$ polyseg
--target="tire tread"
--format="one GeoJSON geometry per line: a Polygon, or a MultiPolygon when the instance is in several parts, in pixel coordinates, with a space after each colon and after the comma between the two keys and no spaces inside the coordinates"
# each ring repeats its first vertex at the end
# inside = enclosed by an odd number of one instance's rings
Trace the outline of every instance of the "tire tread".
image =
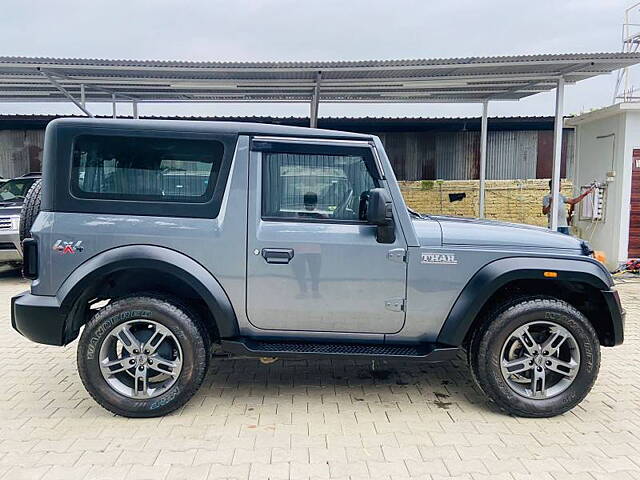
{"type": "Polygon", "coordinates": [[[189,401],[202,385],[209,365],[211,345],[206,329],[201,319],[190,309],[176,298],[166,295],[150,293],[134,294],[114,300],[94,314],[87,324],[85,325],[78,350],[77,363],[80,376],[87,391],[96,402],[107,410],[117,415],[128,417],[153,417],[165,415],[181,407],[189,401]],[[199,339],[203,342],[204,355],[195,355],[195,361],[199,363],[193,367],[204,373],[198,377],[180,397],[180,402],[169,402],[162,407],[152,411],[138,411],[134,412],[122,409],[104,400],[93,387],[87,367],[82,357],[84,340],[93,329],[110,316],[125,303],[131,301],[154,304],[161,303],[164,308],[170,311],[173,316],[183,318],[182,326],[192,338],[199,339]]]}
{"type": "Polygon", "coordinates": [[[468,353],[468,360],[472,378],[477,387],[486,395],[501,409],[507,412],[521,417],[538,418],[551,417],[564,413],[580,403],[589,392],[595,382],[600,364],[600,355],[595,355],[596,361],[594,368],[595,373],[590,382],[576,400],[568,403],[549,407],[545,411],[520,408],[512,403],[505,400],[499,390],[493,386],[486,376],[490,367],[489,356],[489,341],[498,334],[504,326],[499,325],[499,321],[503,316],[514,317],[532,310],[552,310],[561,312],[568,316],[578,326],[585,329],[587,335],[593,344],[594,349],[598,351],[600,346],[597,333],[589,320],[573,306],[567,302],[551,296],[520,296],[497,305],[484,316],[479,326],[472,336],[468,353]]]}

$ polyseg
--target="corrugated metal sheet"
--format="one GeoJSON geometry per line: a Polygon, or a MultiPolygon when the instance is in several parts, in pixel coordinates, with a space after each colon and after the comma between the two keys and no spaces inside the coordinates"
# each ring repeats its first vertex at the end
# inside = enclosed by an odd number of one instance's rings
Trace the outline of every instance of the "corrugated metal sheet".
{"type": "Polygon", "coordinates": [[[639,63],[640,53],[614,53],[577,54],[389,60],[308,62],[214,62],[156,61],[31,57],[0,57],[0,77],[6,84],[0,88],[0,97],[8,101],[68,102],[67,98],[41,73],[48,72],[58,77],[56,81],[72,94],[78,94],[81,81],[87,85],[86,95],[89,101],[112,102],[112,91],[124,98],[136,98],[141,101],[206,102],[309,102],[320,71],[321,75],[320,100],[335,102],[414,103],[459,102],[518,99],[554,89],[560,74],[572,83],[639,63]],[[100,85],[100,89],[91,88],[92,84],[100,85]]]}
{"type": "MultiPolygon", "coordinates": [[[[453,132],[433,131],[409,132],[370,132],[380,136],[398,179],[403,180],[441,179],[452,180],[477,179],[479,166],[479,131],[474,130],[453,132]]],[[[547,145],[552,138],[552,132],[547,130],[498,130],[489,132],[488,142],[487,179],[515,179],[548,178],[551,170],[552,156],[551,144],[547,145]],[[540,145],[546,146],[541,150],[540,145]]],[[[44,130],[0,130],[0,176],[7,178],[33,171],[40,170],[44,130]]],[[[572,168],[574,153],[574,131],[565,128],[563,138],[563,177],[565,173],[565,164],[572,168]]]]}
{"type": "Polygon", "coordinates": [[[466,132],[440,133],[435,135],[435,144],[436,178],[446,180],[461,180],[474,178],[477,168],[479,153],[479,132],[471,132],[466,132]]]}
{"type": "Polygon", "coordinates": [[[0,130],[0,175],[4,178],[11,178],[19,176],[32,171],[39,171],[41,164],[43,143],[44,143],[44,130],[0,130]]]}
{"type": "Polygon", "coordinates": [[[538,131],[497,131],[488,133],[487,164],[487,179],[528,179],[536,177],[538,131]]]}

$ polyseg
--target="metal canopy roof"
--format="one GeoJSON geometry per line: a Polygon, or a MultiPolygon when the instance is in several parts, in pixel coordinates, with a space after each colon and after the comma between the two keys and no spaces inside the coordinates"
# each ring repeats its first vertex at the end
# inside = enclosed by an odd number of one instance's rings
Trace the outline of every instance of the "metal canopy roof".
{"type": "Polygon", "coordinates": [[[116,101],[157,102],[307,102],[381,103],[482,102],[490,100],[515,100],[555,88],[560,77],[570,84],[640,62],[640,53],[595,53],[587,54],[535,55],[467,58],[337,62],[202,62],[0,57],[0,102],[55,102],[79,99],[83,88],[86,102],[109,102],[116,101]]]}

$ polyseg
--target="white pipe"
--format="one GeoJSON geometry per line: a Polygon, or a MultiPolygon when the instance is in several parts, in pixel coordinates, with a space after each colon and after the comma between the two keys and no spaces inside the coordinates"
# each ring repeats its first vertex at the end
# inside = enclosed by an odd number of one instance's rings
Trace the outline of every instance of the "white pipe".
{"type": "Polygon", "coordinates": [[[550,213],[551,217],[551,230],[557,231],[558,223],[559,198],[561,167],[562,141],[563,125],[563,107],[564,85],[564,77],[558,80],[556,92],[555,114],[554,129],[554,143],[552,175],[552,196],[550,213]]]}
{"type": "Polygon", "coordinates": [[[482,105],[481,130],[480,143],[480,156],[479,189],[479,218],[485,218],[485,193],[486,171],[487,149],[488,123],[488,101],[484,101],[482,105]]]}

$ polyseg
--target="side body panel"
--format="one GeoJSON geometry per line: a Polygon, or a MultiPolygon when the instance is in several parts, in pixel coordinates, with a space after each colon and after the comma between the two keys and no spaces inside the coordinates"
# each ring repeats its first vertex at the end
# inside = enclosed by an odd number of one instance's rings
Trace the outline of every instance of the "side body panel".
{"type": "Polygon", "coordinates": [[[41,212],[34,226],[32,233],[39,246],[39,278],[32,283],[31,292],[36,295],[55,296],[63,283],[79,266],[103,252],[119,247],[130,245],[148,245],[162,247],[180,252],[201,265],[217,279],[231,301],[240,322],[244,309],[245,294],[246,228],[246,185],[248,174],[248,137],[240,135],[232,163],[219,215],[215,219],[72,213],[52,212],[41,212]],[[76,249],[75,253],[62,253],[52,248],[60,240],[74,244],[81,242],[82,249],[76,249]]]}
{"type": "Polygon", "coordinates": [[[450,320],[451,335],[446,339],[458,338],[459,331],[455,326],[459,320],[463,326],[463,315],[452,316],[456,305],[462,313],[477,313],[483,304],[502,283],[492,281],[509,270],[513,275],[501,278],[507,281],[522,278],[532,278],[545,279],[543,273],[544,269],[558,271],[560,280],[577,280],[597,283],[599,289],[606,289],[608,274],[589,257],[547,251],[533,248],[496,248],[480,246],[444,246],[412,248],[409,256],[407,294],[407,313],[405,327],[399,334],[386,336],[387,342],[430,342],[441,341],[445,338],[440,336],[446,321],[450,320]],[[479,272],[488,270],[493,264],[503,267],[491,275],[485,276],[479,284],[486,289],[466,288],[479,272]],[[578,279],[571,276],[571,272],[584,272],[583,276],[578,279]]]}

